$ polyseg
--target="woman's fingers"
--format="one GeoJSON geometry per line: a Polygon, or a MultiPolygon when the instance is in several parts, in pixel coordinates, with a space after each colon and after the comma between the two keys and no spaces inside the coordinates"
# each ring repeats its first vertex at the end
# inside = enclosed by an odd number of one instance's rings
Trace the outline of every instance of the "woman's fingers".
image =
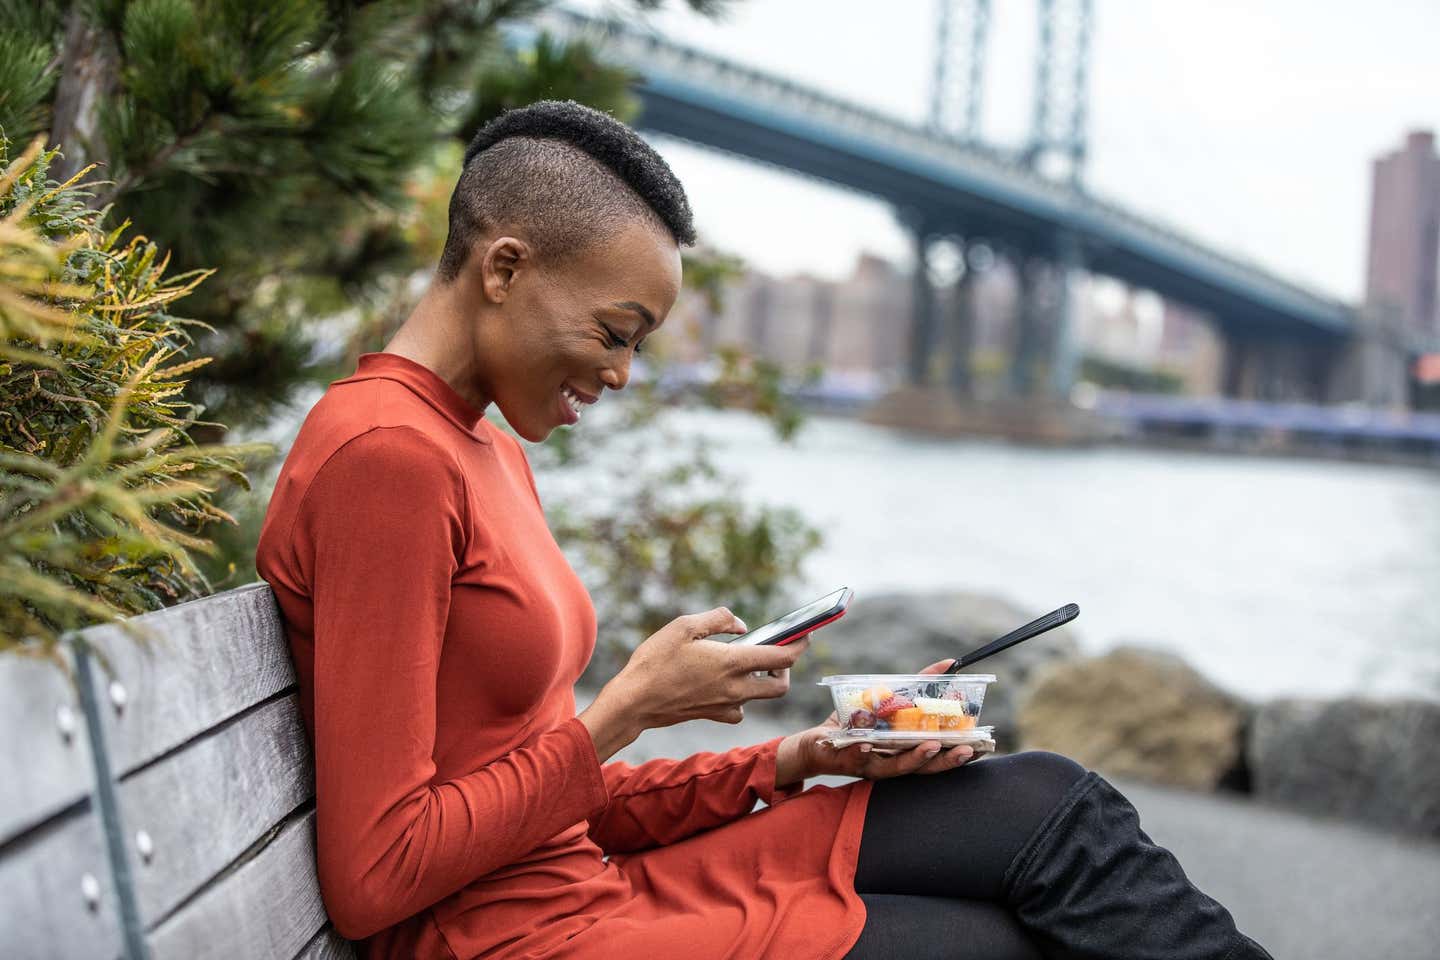
{"type": "Polygon", "coordinates": [[[801,638],[784,645],[732,646],[727,648],[732,658],[735,673],[748,673],[785,670],[792,666],[808,648],[809,639],[801,638]]]}
{"type": "Polygon", "coordinates": [[[937,674],[942,673],[950,667],[955,661],[954,657],[928,665],[917,672],[921,674],[937,674]]]}
{"type": "Polygon", "coordinates": [[[744,623],[727,608],[722,606],[702,613],[686,615],[678,618],[673,622],[681,624],[691,639],[701,639],[716,634],[744,634],[748,629],[744,623]]]}
{"type": "Polygon", "coordinates": [[[927,741],[909,750],[887,757],[876,756],[872,753],[867,755],[866,769],[862,776],[875,779],[906,775],[915,772],[937,755],[940,748],[939,741],[927,741]]]}
{"type": "Polygon", "coordinates": [[[931,774],[953,769],[963,764],[975,756],[973,748],[967,745],[958,745],[947,749],[943,749],[928,760],[915,772],[919,774],[931,774]]]}
{"type": "Polygon", "coordinates": [[[790,688],[789,669],[782,669],[773,674],[765,673],[748,674],[743,682],[744,700],[778,698],[784,696],[790,688]]]}

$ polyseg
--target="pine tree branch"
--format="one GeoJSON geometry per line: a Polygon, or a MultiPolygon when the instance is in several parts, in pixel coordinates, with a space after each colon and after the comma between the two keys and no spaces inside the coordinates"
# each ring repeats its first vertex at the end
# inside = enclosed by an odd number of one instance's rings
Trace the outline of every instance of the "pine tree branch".
{"type": "Polygon", "coordinates": [[[180,134],[176,139],[155,153],[137,168],[130,168],[105,191],[96,196],[95,206],[100,209],[113,202],[121,195],[152,176],[163,168],[175,154],[206,134],[217,130],[222,119],[219,113],[208,110],[199,122],[180,134]]]}

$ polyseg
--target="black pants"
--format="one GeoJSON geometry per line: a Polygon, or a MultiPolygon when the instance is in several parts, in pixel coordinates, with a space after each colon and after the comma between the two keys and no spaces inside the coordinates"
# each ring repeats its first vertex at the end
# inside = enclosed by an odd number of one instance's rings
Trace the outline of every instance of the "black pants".
{"type": "Polygon", "coordinates": [[[1227,910],[1190,884],[1175,858],[1145,835],[1129,802],[1102,777],[1055,753],[1031,752],[983,759],[942,774],[894,778],[874,783],[862,836],[854,887],[867,905],[867,925],[846,958],[856,960],[951,958],[955,960],[1034,960],[1038,958],[1164,958],[1174,960],[1271,960],[1268,953],[1237,931],[1227,910]]]}

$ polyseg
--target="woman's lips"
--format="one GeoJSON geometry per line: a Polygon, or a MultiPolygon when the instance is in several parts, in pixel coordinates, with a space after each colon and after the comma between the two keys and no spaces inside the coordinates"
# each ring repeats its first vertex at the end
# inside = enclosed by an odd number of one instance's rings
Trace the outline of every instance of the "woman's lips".
{"type": "Polygon", "coordinates": [[[561,422],[567,425],[573,425],[579,422],[580,417],[578,413],[571,405],[563,389],[556,390],[556,399],[561,411],[561,422]]]}

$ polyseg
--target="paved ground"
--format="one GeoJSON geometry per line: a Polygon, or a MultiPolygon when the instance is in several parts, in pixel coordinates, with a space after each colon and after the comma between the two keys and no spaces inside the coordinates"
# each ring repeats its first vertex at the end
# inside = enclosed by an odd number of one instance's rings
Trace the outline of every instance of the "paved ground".
{"type": "MultiPolygon", "coordinates": [[[[1242,799],[1118,782],[1140,812],[1143,826],[1153,839],[1173,850],[1195,884],[1229,908],[1240,927],[1280,960],[1325,960],[1361,957],[1371,960],[1435,960],[1440,957],[1440,845],[1276,809],[1242,799]]],[[[736,727],[700,721],[647,733],[617,758],[635,762],[762,741],[787,730],[756,718],[736,727]]]]}

